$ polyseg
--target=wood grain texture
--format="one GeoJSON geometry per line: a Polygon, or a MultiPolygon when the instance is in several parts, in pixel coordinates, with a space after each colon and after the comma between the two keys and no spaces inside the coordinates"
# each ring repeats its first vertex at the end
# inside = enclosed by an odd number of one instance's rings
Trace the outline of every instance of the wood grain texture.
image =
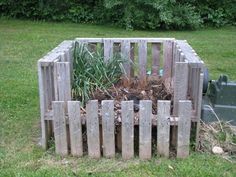
{"type": "Polygon", "coordinates": [[[104,60],[107,61],[111,58],[113,57],[113,40],[108,39],[104,39],[104,60]]]}
{"type": "Polygon", "coordinates": [[[124,159],[128,159],[133,158],[134,154],[134,116],[133,105],[133,101],[123,101],[121,102],[122,120],[122,158],[124,159]]]}
{"type": "Polygon", "coordinates": [[[86,108],[86,119],[87,135],[88,151],[88,155],[93,158],[100,158],[101,154],[100,149],[100,141],[99,128],[98,111],[98,101],[96,100],[91,100],[87,103],[86,108]]]}
{"type": "Polygon", "coordinates": [[[139,155],[140,159],[146,160],[151,158],[151,140],[152,122],[151,123],[152,115],[152,101],[148,100],[141,100],[139,105],[140,107],[139,112],[140,116],[139,123],[139,155]]]}
{"type": "Polygon", "coordinates": [[[139,72],[140,86],[143,87],[146,85],[146,73],[147,57],[147,41],[145,40],[140,40],[138,44],[139,46],[138,50],[139,64],[139,72]]]}
{"type": "Polygon", "coordinates": [[[131,65],[131,69],[130,73],[131,77],[134,77],[134,64],[135,60],[134,62],[135,54],[135,43],[131,43],[130,53],[130,57],[132,64],[131,65]]]}
{"type": "Polygon", "coordinates": [[[115,155],[115,137],[114,132],[115,134],[114,119],[114,101],[112,100],[103,100],[102,103],[102,121],[103,139],[103,155],[106,157],[114,157],[115,155]]]}
{"type": "Polygon", "coordinates": [[[130,76],[130,68],[131,70],[130,65],[130,41],[126,40],[123,40],[121,43],[121,52],[122,58],[123,56],[126,60],[127,61],[123,64],[126,76],[129,80],[130,76]]]}
{"type": "Polygon", "coordinates": [[[199,80],[198,97],[197,112],[197,120],[196,135],[196,149],[198,148],[199,144],[199,132],[200,128],[201,124],[200,126],[201,113],[202,97],[203,84],[204,74],[202,73],[201,72],[199,80]]]}
{"type": "Polygon", "coordinates": [[[58,100],[61,101],[67,101],[71,100],[71,78],[70,73],[71,75],[70,68],[70,63],[68,62],[58,62],[57,64],[56,62],[57,68],[57,84],[58,100]]]}
{"type": "Polygon", "coordinates": [[[173,114],[174,116],[178,116],[178,108],[179,100],[185,100],[187,99],[188,85],[188,63],[182,62],[176,62],[175,65],[175,70],[174,87],[174,103],[173,114]]]}
{"type": "Polygon", "coordinates": [[[68,101],[68,109],[69,127],[70,136],[71,148],[71,153],[73,156],[77,156],[79,157],[83,155],[83,151],[82,136],[82,130],[80,112],[80,102],[78,101],[68,101]]]}
{"type": "Polygon", "coordinates": [[[179,116],[178,125],[178,133],[177,150],[177,158],[186,158],[189,154],[190,137],[191,121],[191,101],[187,100],[180,100],[179,103],[179,108],[178,112],[179,116]]]}
{"type": "Polygon", "coordinates": [[[54,129],[55,145],[56,153],[63,156],[68,154],[67,134],[66,128],[65,111],[65,105],[64,101],[54,101],[53,104],[53,123],[54,129]]]}
{"type": "Polygon", "coordinates": [[[41,125],[41,141],[42,147],[43,149],[47,149],[48,145],[48,135],[46,131],[46,127],[45,114],[45,96],[44,98],[45,88],[43,80],[46,78],[43,78],[43,69],[41,65],[41,63],[42,62],[38,61],[38,80],[39,90],[40,106],[41,125]]]}
{"type": "Polygon", "coordinates": [[[158,101],[158,115],[157,113],[158,118],[157,131],[158,131],[157,136],[157,150],[160,155],[165,157],[169,157],[169,152],[170,134],[170,101],[167,101],[162,100],[158,101]]]}
{"type": "Polygon", "coordinates": [[[163,73],[163,77],[164,79],[169,78],[171,78],[171,72],[173,56],[173,41],[169,40],[167,40],[163,42],[163,56],[164,60],[163,64],[164,62],[163,73]]]}
{"type": "Polygon", "coordinates": [[[152,43],[152,75],[159,75],[160,63],[160,54],[161,44],[159,43],[152,43]]]}

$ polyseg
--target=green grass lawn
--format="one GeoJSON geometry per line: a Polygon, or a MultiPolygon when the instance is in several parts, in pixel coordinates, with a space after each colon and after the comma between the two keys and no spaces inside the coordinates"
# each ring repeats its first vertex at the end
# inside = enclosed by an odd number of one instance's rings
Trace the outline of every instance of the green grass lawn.
{"type": "Polygon", "coordinates": [[[80,24],[47,23],[26,21],[6,20],[1,19],[0,22],[0,176],[108,176],[236,176],[236,165],[222,159],[216,156],[196,153],[192,153],[190,157],[184,160],[174,159],[153,158],[151,161],[143,162],[137,159],[128,161],[124,161],[119,157],[114,160],[109,159],[93,160],[86,157],[78,159],[70,157],[63,159],[57,156],[50,150],[45,152],[37,145],[40,135],[39,110],[39,104],[37,78],[37,60],[65,39],[73,39],[76,37],[174,37],[178,39],[186,39],[193,47],[209,68],[212,78],[215,79],[222,73],[228,74],[232,80],[236,80],[236,27],[227,27],[219,29],[204,29],[196,31],[159,31],[155,32],[141,31],[126,31],[122,29],[112,27],[80,24]]]}

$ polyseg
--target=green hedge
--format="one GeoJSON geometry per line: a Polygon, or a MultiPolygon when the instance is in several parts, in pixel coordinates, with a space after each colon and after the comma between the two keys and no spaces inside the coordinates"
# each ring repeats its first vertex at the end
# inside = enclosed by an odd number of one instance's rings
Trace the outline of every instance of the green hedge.
{"type": "Polygon", "coordinates": [[[195,29],[204,26],[215,26],[217,27],[228,24],[232,25],[236,25],[236,0],[167,0],[134,0],[130,1],[126,0],[38,0],[0,0],[0,16],[4,16],[16,18],[53,21],[70,21],[78,23],[105,23],[118,25],[127,29],[195,29]]]}

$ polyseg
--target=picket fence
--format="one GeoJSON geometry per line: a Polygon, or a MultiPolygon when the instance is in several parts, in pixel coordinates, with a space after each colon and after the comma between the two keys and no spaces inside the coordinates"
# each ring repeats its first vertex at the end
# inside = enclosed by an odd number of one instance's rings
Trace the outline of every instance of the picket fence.
{"type": "MultiPolygon", "coordinates": [[[[135,138],[134,129],[138,126],[139,132],[138,139],[139,143],[138,150],[140,159],[150,159],[152,154],[152,128],[156,127],[157,131],[156,146],[156,150],[158,154],[168,157],[170,153],[170,148],[173,147],[177,150],[177,157],[187,157],[189,153],[189,149],[191,126],[196,128],[196,144],[198,144],[198,137],[202,97],[203,71],[204,64],[189,44],[184,40],[178,40],[171,38],[77,38],[73,41],[64,41],[58,46],[38,61],[39,88],[41,117],[42,147],[47,150],[50,138],[55,139],[55,147],[58,154],[64,155],[71,154],[77,156],[82,156],[84,151],[84,147],[88,148],[88,155],[95,158],[99,158],[101,154],[106,157],[114,157],[117,149],[121,150],[123,159],[128,159],[134,157],[134,136],[135,138]],[[157,115],[152,115],[152,102],[149,100],[140,100],[139,118],[138,122],[134,122],[133,101],[123,101],[121,110],[120,133],[116,133],[117,126],[114,120],[114,105],[113,100],[102,100],[102,113],[98,112],[98,100],[91,100],[86,104],[86,115],[80,115],[80,102],[71,100],[71,90],[73,62],[73,53],[75,41],[87,44],[91,51],[95,51],[99,45],[103,48],[105,61],[110,59],[115,52],[119,52],[125,57],[133,61],[138,60],[138,75],[141,87],[146,84],[147,76],[147,62],[150,55],[152,60],[151,77],[163,77],[166,88],[173,91],[173,102],[165,100],[158,100],[158,111],[157,115]],[[86,132],[86,145],[82,140],[82,131],[84,125],[86,132]],[[163,68],[163,75],[160,75],[160,68],[163,68]]],[[[129,79],[135,75],[134,69],[130,62],[126,62],[124,65],[127,81],[123,82],[129,85],[129,79]]]]}

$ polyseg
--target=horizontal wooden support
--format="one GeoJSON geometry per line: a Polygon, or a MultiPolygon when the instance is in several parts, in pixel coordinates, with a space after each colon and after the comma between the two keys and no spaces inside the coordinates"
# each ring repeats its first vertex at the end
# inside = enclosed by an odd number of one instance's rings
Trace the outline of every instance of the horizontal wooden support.
{"type": "Polygon", "coordinates": [[[149,43],[163,43],[163,41],[169,40],[173,40],[174,42],[175,38],[76,38],[75,41],[88,42],[90,42],[95,43],[93,42],[99,43],[103,43],[105,39],[106,40],[111,40],[115,43],[117,43],[121,42],[125,40],[129,40],[132,43],[136,43],[140,41],[141,40],[145,40],[149,43]]]}
{"type": "MultiPolygon", "coordinates": [[[[45,120],[53,120],[53,111],[51,110],[45,113],[45,120]]],[[[178,125],[178,117],[170,116],[170,125],[178,125]]],[[[197,122],[196,111],[192,110],[191,121],[193,122],[197,122]]],[[[157,115],[153,115],[152,113],[152,126],[156,126],[157,124],[157,115]]],[[[81,115],[81,121],[84,126],[86,123],[86,119],[85,115],[81,115]]],[[[135,117],[134,121],[134,125],[139,125],[138,118],[137,120],[136,115],[134,115],[135,117]]],[[[66,118],[67,124],[69,124],[68,120],[68,116],[66,114],[66,118]]],[[[102,124],[101,120],[99,118],[99,124],[102,124]]],[[[120,122],[121,124],[121,121],[117,121],[120,122]]]]}

